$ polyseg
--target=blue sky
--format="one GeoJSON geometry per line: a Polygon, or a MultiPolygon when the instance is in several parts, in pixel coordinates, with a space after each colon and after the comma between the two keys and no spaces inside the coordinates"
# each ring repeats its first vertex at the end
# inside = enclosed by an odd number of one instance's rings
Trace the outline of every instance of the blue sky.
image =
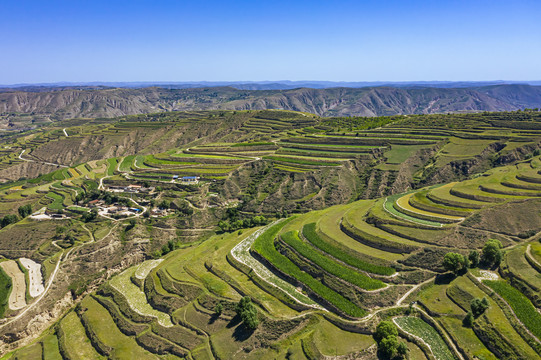
{"type": "Polygon", "coordinates": [[[541,80],[541,1],[412,0],[346,1],[235,1],[131,0],[127,1],[75,0],[2,0],[0,6],[0,84],[73,81],[198,81],[275,80],[388,81],[452,80],[541,80]]]}

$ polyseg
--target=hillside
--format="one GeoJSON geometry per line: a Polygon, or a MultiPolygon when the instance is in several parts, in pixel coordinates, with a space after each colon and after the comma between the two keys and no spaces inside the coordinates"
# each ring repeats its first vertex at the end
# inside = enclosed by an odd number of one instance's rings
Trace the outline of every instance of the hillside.
{"type": "Polygon", "coordinates": [[[319,89],[302,88],[286,90],[240,90],[228,87],[185,89],[146,88],[134,89],[125,88],[81,89],[60,88],[53,91],[6,91],[0,93],[0,127],[23,127],[47,122],[78,117],[90,118],[111,117],[133,114],[150,113],[161,111],[182,111],[223,109],[232,110],[242,110],[281,109],[307,112],[323,116],[377,116],[401,114],[424,114],[456,112],[503,111],[540,107],[541,101],[541,87],[526,85],[492,85],[494,86],[463,88],[444,88],[422,87],[403,88],[393,87],[339,88],[319,89]]]}
{"type": "Polygon", "coordinates": [[[541,223],[536,215],[541,211],[541,111],[488,112],[467,114],[326,118],[304,112],[257,110],[227,110],[143,114],[107,119],[65,119],[43,127],[4,135],[0,140],[0,286],[0,352],[7,359],[181,358],[196,359],[322,359],[327,358],[382,359],[373,336],[380,321],[395,323],[399,340],[408,348],[411,359],[541,359],[540,301],[541,223]],[[447,252],[459,259],[454,272],[443,265],[447,252]],[[496,244],[493,257],[484,249],[488,244],[496,244]],[[471,325],[465,320],[471,310],[471,325]]]}

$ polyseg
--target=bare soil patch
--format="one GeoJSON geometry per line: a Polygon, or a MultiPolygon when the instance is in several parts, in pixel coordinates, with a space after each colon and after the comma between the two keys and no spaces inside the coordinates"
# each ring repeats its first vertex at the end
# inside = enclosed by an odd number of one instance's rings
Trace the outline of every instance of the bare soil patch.
{"type": "Polygon", "coordinates": [[[0,262],[0,266],[12,280],[12,284],[13,288],[9,298],[9,308],[12,310],[18,310],[24,308],[26,305],[25,295],[26,293],[26,286],[25,277],[24,273],[20,270],[16,262],[12,260],[0,262]]]}
{"type": "Polygon", "coordinates": [[[25,258],[20,258],[19,260],[24,267],[28,270],[29,274],[29,292],[31,297],[36,297],[43,293],[44,289],[43,281],[41,271],[41,265],[37,263],[32,260],[25,258]]]}

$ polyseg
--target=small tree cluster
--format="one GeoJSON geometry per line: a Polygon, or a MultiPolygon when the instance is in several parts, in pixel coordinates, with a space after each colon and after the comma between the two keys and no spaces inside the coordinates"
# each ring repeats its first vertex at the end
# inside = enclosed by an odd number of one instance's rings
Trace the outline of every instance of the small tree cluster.
{"type": "Polygon", "coordinates": [[[485,265],[490,267],[499,265],[502,259],[502,245],[500,241],[495,239],[489,239],[485,244],[482,250],[481,258],[481,262],[485,265]]]}
{"type": "Polygon", "coordinates": [[[170,240],[165,244],[164,244],[160,250],[157,250],[152,254],[154,258],[158,258],[167,254],[179,248],[180,248],[180,242],[172,240],[170,240]]]}
{"type": "Polygon", "coordinates": [[[252,302],[250,297],[244,296],[239,302],[236,307],[236,312],[239,316],[246,327],[250,330],[254,330],[258,327],[259,323],[257,308],[255,306],[252,302]]]}
{"type": "Polygon", "coordinates": [[[32,213],[32,208],[30,204],[26,204],[18,208],[18,212],[21,217],[24,218],[28,216],[32,213]]]}
{"type": "Polygon", "coordinates": [[[470,267],[473,268],[475,268],[479,266],[480,258],[479,252],[475,250],[471,250],[469,254],[468,259],[470,263],[470,267]]]}
{"type": "Polygon", "coordinates": [[[486,297],[482,298],[484,299],[477,298],[473,299],[470,303],[471,311],[474,317],[476,318],[483,314],[489,307],[489,303],[486,297]]]}
{"type": "Polygon", "coordinates": [[[96,219],[98,214],[98,210],[95,208],[87,212],[83,213],[82,218],[83,221],[86,222],[90,222],[96,219]]]}
{"type": "Polygon", "coordinates": [[[401,359],[406,359],[409,351],[406,344],[402,342],[400,344],[398,341],[398,330],[396,326],[393,322],[389,321],[383,321],[378,324],[374,337],[378,345],[378,351],[384,358],[389,359],[393,358],[396,354],[401,359]]]}
{"type": "Polygon", "coordinates": [[[0,218],[0,228],[6,227],[7,226],[18,221],[18,219],[17,215],[11,214],[7,214],[9,215],[5,215],[3,218],[0,218]]]}
{"type": "Polygon", "coordinates": [[[450,253],[445,254],[443,261],[443,265],[446,270],[452,272],[456,275],[465,270],[469,267],[470,263],[467,257],[457,253],[450,252],[450,253]]]}
{"type": "Polygon", "coordinates": [[[263,225],[267,224],[267,219],[263,216],[257,216],[257,215],[250,218],[242,219],[244,220],[238,219],[233,222],[226,221],[222,220],[218,224],[222,232],[232,232],[240,229],[263,225]]]}

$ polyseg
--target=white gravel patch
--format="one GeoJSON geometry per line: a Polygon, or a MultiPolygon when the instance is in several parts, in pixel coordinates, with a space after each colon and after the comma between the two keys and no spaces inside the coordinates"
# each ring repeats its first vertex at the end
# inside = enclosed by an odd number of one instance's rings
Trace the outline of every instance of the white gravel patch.
{"type": "Polygon", "coordinates": [[[39,214],[37,215],[31,215],[30,217],[31,219],[40,220],[48,220],[53,219],[49,216],[44,214],[39,214]]]}
{"type": "Polygon", "coordinates": [[[137,279],[144,280],[152,270],[164,260],[165,259],[158,259],[156,260],[149,260],[145,261],[138,266],[135,272],[135,276],[137,279]]]}
{"type": "Polygon", "coordinates": [[[44,288],[42,275],[41,270],[41,264],[37,263],[30,259],[24,258],[20,258],[19,260],[24,267],[28,270],[29,274],[29,290],[30,296],[34,297],[34,298],[40,295],[44,292],[44,288]]]}
{"type": "Polygon", "coordinates": [[[480,270],[480,275],[478,278],[478,280],[482,281],[483,280],[498,280],[499,278],[498,274],[492,271],[484,270],[480,270]]]}

